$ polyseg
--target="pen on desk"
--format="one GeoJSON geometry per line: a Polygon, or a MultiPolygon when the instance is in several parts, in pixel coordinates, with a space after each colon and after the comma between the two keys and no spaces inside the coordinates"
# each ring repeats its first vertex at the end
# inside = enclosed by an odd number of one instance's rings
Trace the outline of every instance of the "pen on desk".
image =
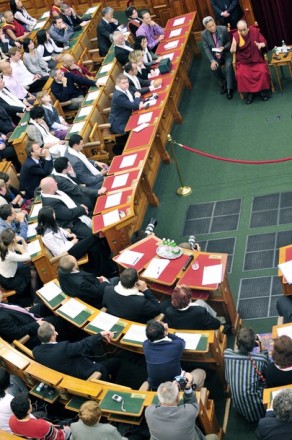
{"type": "Polygon", "coordinates": [[[139,258],[140,257],[135,257],[137,258],[133,261],[132,265],[134,265],[138,262],[139,258]]]}
{"type": "Polygon", "coordinates": [[[182,271],[185,271],[190,263],[194,257],[193,255],[190,255],[188,259],[182,269],[182,271]]]}
{"type": "Polygon", "coordinates": [[[158,265],[157,272],[157,276],[161,275],[160,274],[160,267],[158,265]]]}

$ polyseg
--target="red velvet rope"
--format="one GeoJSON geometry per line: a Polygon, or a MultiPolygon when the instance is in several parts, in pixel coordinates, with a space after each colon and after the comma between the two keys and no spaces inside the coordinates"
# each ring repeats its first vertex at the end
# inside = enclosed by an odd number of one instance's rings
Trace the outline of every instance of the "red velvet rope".
{"type": "Polygon", "coordinates": [[[217,160],[222,161],[234,163],[246,164],[251,165],[261,165],[284,162],[292,160],[292,157],[288,157],[279,159],[269,160],[260,161],[248,160],[244,160],[234,159],[222,157],[212,154],[203,152],[197,149],[195,149],[185,145],[183,145],[174,141],[176,144],[180,146],[184,149],[200,155],[203,156],[217,160]]]}

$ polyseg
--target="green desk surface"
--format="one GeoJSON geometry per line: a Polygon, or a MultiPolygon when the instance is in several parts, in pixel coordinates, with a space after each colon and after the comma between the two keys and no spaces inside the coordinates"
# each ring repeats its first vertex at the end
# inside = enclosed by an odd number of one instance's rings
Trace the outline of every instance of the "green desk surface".
{"type": "Polygon", "coordinates": [[[127,343],[141,347],[143,346],[143,342],[139,341],[131,340],[129,340],[124,337],[123,339],[122,337],[122,342],[127,343]]]}
{"type": "Polygon", "coordinates": [[[62,311],[58,310],[57,309],[57,313],[62,316],[74,323],[76,325],[81,327],[87,321],[89,316],[92,314],[90,311],[86,310],[84,310],[75,317],[74,319],[63,313],[62,311]]]}
{"type": "Polygon", "coordinates": [[[43,301],[47,303],[51,309],[54,309],[61,305],[61,304],[64,300],[66,298],[66,294],[62,293],[60,293],[54,298],[50,301],[47,301],[43,296],[43,301]]]}
{"type": "Polygon", "coordinates": [[[73,36],[70,38],[69,42],[69,46],[70,48],[74,47],[75,43],[76,45],[77,40],[83,31],[83,29],[80,30],[75,32],[74,32],[73,36]]]}
{"type": "Polygon", "coordinates": [[[108,64],[114,61],[115,56],[113,48],[112,51],[110,48],[110,50],[104,59],[102,65],[107,64],[108,64]]]}
{"type": "Polygon", "coordinates": [[[9,142],[12,142],[19,138],[26,132],[27,124],[30,118],[30,114],[29,112],[25,112],[25,113],[18,125],[14,130],[9,140],[9,142]],[[21,125],[21,124],[25,124],[26,125],[21,125]]]}
{"type": "MultiPolygon", "coordinates": [[[[110,331],[115,332],[114,338],[113,339],[114,341],[118,339],[123,330],[125,326],[126,325],[124,325],[117,323],[110,329],[110,331]]],[[[99,333],[103,330],[94,326],[89,323],[84,329],[84,330],[88,330],[96,334],[97,333],[99,333]]]]}
{"type": "Polygon", "coordinates": [[[84,398],[80,396],[73,396],[67,403],[65,407],[67,408],[65,409],[70,409],[72,410],[79,411],[80,408],[83,403],[89,399],[85,398],[84,398]]]}
{"type": "Polygon", "coordinates": [[[54,403],[57,399],[59,396],[59,392],[53,388],[44,388],[44,387],[39,391],[36,390],[39,384],[38,384],[34,386],[30,391],[31,394],[38,397],[51,403],[54,403]]]}
{"type": "Polygon", "coordinates": [[[144,406],[145,394],[141,393],[142,398],[138,397],[140,395],[136,393],[122,392],[119,391],[117,392],[109,390],[104,397],[100,403],[101,410],[113,413],[118,413],[124,415],[130,414],[136,416],[141,415],[144,406]],[[114,394],[118,394],[120,396],[124,399],[123,406],[125,413],[121,410],[122,404],[113,400],[112,397],[114,394]],[[138,396],[136,397],[130,397],[132,396],[138,396]]]}

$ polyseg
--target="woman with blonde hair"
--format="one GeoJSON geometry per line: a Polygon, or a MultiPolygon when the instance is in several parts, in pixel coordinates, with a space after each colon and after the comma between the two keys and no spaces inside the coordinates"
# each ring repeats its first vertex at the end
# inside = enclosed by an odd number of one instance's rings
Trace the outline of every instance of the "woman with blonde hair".
{"type": "Polygon", "coordinates": [[[126,437],[122,437],[115,427],[110,424],[105,424],[99,423],[101,416],[101,411],[97,402],[92,400],[83,403],[79,411],[79,418],[78,422],[73,423],[70,425],[72,433],[70,438],[73,440],[85,440],[83,439],[98,440],[100,439],[105,440],[126,440],[126,437]]]}

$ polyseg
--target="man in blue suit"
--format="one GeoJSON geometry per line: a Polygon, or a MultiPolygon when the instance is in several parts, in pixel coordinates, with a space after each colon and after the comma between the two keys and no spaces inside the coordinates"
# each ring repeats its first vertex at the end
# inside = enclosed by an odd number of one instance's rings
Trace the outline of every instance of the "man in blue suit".
{"type": "Polygon", "coordinates": [[[237,23],[243,16],[243,11],[239,3],[239,0],[211,0],[211,4],[215,14],[216,18],[220,24],[226,26],[230,23],[232,29],[236,28],[237,23]]]}

